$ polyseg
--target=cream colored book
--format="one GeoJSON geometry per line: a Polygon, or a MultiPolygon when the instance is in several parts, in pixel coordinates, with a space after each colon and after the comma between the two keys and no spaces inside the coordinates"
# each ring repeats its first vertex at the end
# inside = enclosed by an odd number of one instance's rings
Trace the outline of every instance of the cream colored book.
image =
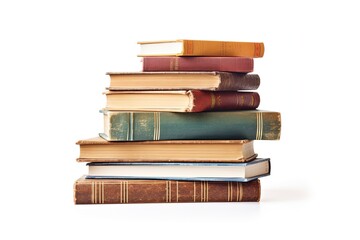
{"type": "Polygon", "coordinates": [[[109,142],[99,137],[77,141],[80,148],[78,162],[167,162],[246,162],[254,159],[258,155],[254,153],[253,141],[245,140],[192,140],[170,141],[144,141],[122,142],[109,142]]]}

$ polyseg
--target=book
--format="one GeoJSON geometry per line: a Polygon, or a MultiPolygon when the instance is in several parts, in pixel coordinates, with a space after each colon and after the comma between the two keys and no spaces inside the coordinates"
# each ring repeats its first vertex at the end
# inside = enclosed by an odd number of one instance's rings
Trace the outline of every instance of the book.
{"type": "Polygon", "coordinates": [[[226,41],[200,40],[193,40],[184,39],[180,40],[158,41],[151,41],[137,42],[140,46],[140,52],[138,56],[234,56],[247,57],[254,58],[263,57],[264,53],[264,44],[261,42],[248,42],[226,41]]]}
{"type": "Polygon", "coordinates": [[[180,181],[158,180],[106,179],[86,179],[83,176],[74,183],[74,204],[105,204],[140,203],[168,203],[191,202],[256,202],[260,200],[261,188],[259,179],[244,183],[236,182],[221,182],[199,181],[180,181]]]}
{"type": "Polygon", "coordinates": [[[243,140],[213,140],[191,141],[187,140],[173,141],[144,141],[122,142],[110,142],[98,137],[94,138],[86,139],[76,142],[79,146],[80,150],[78,162],[246,162],[255,159],[257,155],[254,151],[253,141],[243,140]]]}
{"type": "Polygon", "coordinates": [[[278,140],[280,137],[281,123],[281,117],[279,112],[256,110],[230,111],[216,112],[184,113],[162,112],[131,112],[102,110],[104,118],[104,132],[100,136],[109,141],[119,141],[170,140],[240,140],[244,139],[253,140],[278,140]]]}
{"type": "Polygon", "coordinates": [[[260,103],[260,97],[258,93],[254,92],[219,91],[188,90],[190,91],[109,91],[105,92],[106,96],[106,110],[135,111],[154,111],[177,112],[194,112],[215,111],[238,110],[245,110],[256,109],[260,103]]]}
{"type": "Polygon", "coordinates": [[[87,164],[88,168],[88,173],[85,178],[100,179],[135,179],[174,180],[197,181],[227,181],[246,182],[265,176],[270,175],[270,159],[266,158],[258,158],[252,161],[244,163],[196,163],[192,162],[174,163],[165,162],[161,163],[156,162],[148,163],[137,162],[117,163],[102,162],[98,163],[91,162],[87,164]]]}
{"type": "Polygon", "coordinates": [[[156,71],[214,71],[233,72],[237,72],[248,73],[253,71],[254,67],[254,62],[253,58],[239,57],[143,57],[142,61],[143,63],[143,71],[147,72],[156,71]]]}
{"type": "Polygon", "coordinates": [[[256,90],[260,84],[260,77],[256,74],[233,73],[229,72],[215,72],[212,71],[208,72],[108,72],[110,79],[109,90],[197,90],[226,91],[249,90],[256,90]]]}

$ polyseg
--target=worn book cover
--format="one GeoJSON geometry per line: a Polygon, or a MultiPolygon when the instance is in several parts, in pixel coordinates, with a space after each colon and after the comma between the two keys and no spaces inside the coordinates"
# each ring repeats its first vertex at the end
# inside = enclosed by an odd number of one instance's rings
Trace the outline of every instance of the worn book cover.
{"type": "Polygon", "coordinates": [[[103,110],[104,120],[104,132],[100,135],[109,141],[137,141],[152,140],[156,141],[161,140],[259,140],[278,140],[280,137],[281,123],[280,112],[257,110],[231,111],[217,112],[183,113],[159,112],[137,112],[111,111],[103,110]]]}
{"type": "Polygon", "coordinates": [[[195,71],[212,71],[233,72],[237,72],[248,73],[253,71],[254,67],[254,58],[238,57],[143,57],[142,61],[143,65],[143,71],[195,71]]]}
{"type": "Polygon", "coordinates": [[[139,56],[235,56],[255,58],[263,57],[264,53],[264,43],[260,42],[251,42],[229,41],[200,40],[199,40],[179,39],[178,40],[160,41],[155,41],[137,42],[140,46],[140,51],[139,56]]]}
{"type": "Polygon", "coordinates": [[[106,98],[106,110],[131,111],[150,111],[173,112],[194,112],[217,111],[242,110],[247,110],[256,109],[260,103],[260,95],[256,92],[219,91],[187,90],[189,91],[109,91],[105,92],[106,98]]]}
{"type": "Polygon", "coordinates": [[[74,182],[74,204],[114,204],[137,203],[163,203],[208,202],[256,202],[260,200],[261,191],[259,179],[244,183],[234,182],[220,182],[198,181],[180,181],[158,180],[105,179],[86,179],[83,177],[74,182]]]}

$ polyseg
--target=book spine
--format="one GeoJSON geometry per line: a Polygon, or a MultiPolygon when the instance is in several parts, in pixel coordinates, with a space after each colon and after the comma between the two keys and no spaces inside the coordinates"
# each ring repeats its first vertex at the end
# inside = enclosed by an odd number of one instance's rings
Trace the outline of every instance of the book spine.
{"type": "Polygon", "coordinates": [[[234,56],[247,57],[254,58],[263,57],[264,53],[264,43],[244,42],[235,42],[213,41],[191,40],[183,40],[184,50],[182,54],[184,56],[234,56]]]}
{"type": "Polygon", "coordinates": [[[189,91],[190,95],[193,100],[193,107],[188,111],[193,112],[215,111],[238,110],[254,110],[259,106],[260,102],[260,97],[258,93],[254,92],[234,92],[230,91],[226,92],[216,91],[205,91],[193,90],[189,91]]]}
{"type": "Polygon", "coordinates": [[[219,72],[220,78],[220,83],[217,89],[215,90],[220,91],[226,91],[247,90],[255,90],[259,87],[260,83],[260,79],[259,75],[255,74],[232,73],[228,72],[219,72]]]}
{"type": "Polygon", "coordinates": [[[245,139],[252,140],[276,140],[280,138],[281,121],[279,112],[273,112],[250,110],[242,111],[210,112],[190,113],[152,112],[130,112],[104,111],[105,131],[106,139],[110,141],[131,141],[154,140],[241,140],[245,139]]]}
{"type": "Polygon", "coordinates": [[[75,204],[114,204],[137,203],[168,203],[191,202],[255,202],[260,200],[260,180],[255,180],[245,183],[232,182],[188,181],[145,180],[132,180],[80,179],[74,183],[74,200],[75,204]]]}
{"type": "Polygon", "coordinates": [[[240,72],[244,73],[253,72],[254,62],[253,58],[235,57],[143,57],[143,72],[152,71],[213,71],[236,72],[240,72]]]}

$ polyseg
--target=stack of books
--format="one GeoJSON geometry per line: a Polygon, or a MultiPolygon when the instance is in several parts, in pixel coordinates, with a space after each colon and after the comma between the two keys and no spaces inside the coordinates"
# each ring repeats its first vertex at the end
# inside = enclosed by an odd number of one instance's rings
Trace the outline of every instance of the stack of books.
{"type": "Polygon", "coordinates": [[[177,40],[176,41],[140,42],[140,52],[139,56],[143,57],[143,72],[109,72],[110,83],[106,92],[106,107],[100,111],[104,117],[104,132],[98,137],[77,141],[80,148],[79,162],[88,162],[88,173],[74,183],[74,196],[76,204],[195,202],[226,202],[259,201],[261,194],[259,178],[270,174],[270,158],[258,158],[254,148],[254,140],[276,140],[280,138],[281,121],[279,112],[257,110],[260,103],[260,96],[255,90],[259,87],[260,79],[257,74],[252,74],[255,58],[264,56],[264,43],[219,41],[177,40]]]}

